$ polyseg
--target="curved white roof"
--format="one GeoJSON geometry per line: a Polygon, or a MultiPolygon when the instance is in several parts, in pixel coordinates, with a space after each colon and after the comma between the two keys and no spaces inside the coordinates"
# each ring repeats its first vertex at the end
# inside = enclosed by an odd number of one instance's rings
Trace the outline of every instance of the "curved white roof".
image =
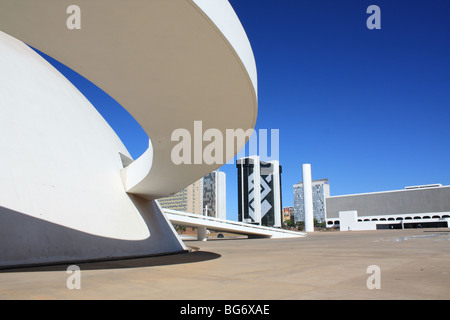
{"type": "MultiPolygon", "coordinates": [[[[203,129],[217,128],[225,135],[225,129],[254,128],[257,115],[257,79],[255,63],[250,45],[243,29],[230,4],[225,0],[78,0],[76,4],[81,8],[81,30],[71,30],[66,27],[68,1],[56,0],[1,0],[0,5],[0,30],[51,56],[90,80],[122,105],[140,124],[151,140],[151,145],[141,158],[129,165],[122,173],[127,191],[151,199],[175,193],[228,161],[212,165],[201,164],[195,165],[186,164],[176,165],[171,161],[171,150],[177,142],[170,141],[173,130],[184,128],[193,133],[194,121],[201,120],[203,129]]],[[[242,148],[242,143],[235,152],[242,148]]]]}

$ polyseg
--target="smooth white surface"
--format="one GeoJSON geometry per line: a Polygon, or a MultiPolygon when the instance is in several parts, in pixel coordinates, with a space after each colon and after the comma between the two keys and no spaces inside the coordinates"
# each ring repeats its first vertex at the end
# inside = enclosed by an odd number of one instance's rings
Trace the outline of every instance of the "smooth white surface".
{"type": "MultiPolygon", "coordinates": [[[[1,49],[0,54],[0,146],[2,153],[0,164],[0,216],[2,265],[96,259],[174,252],[186,249],[154,200],[177,192],[223,164],[177,165],[172,162],[171,151],[176,143],[171,141],[171,133],[179,127],[192,131],[194,121],[201,120],[204,129],[215,128],[225,134],[227,129],[251,129],[255,127],[257,112],[256,69],[248,38],[227,0],[196,1],[190,0],[78,0],[81,13],[81,30],[71,30],[66,27],[68,0],[0,0],[1,49]],[[141,157],[124,168],[119,153],[129,157],[128,152],[110,127],[76,88],[24,43],[44,52],[90,80],[116,100],[137,120],[150,138],[149,148],[141,157]]],[[[235,153],[244,146],[244,140],[235,153]]]]}
{"type": "Polygon", "coordinates": [[[218,0],[194,0],[194,3],[198,5],[202,10],[214,23],[234,49],[244,65],[248,73],[254,87],[256,94],[257,92],[257,72],[256,65],[250,43],[240,22],[239,19],[228,1],[218,0]]]}
{"type": "Polygon", "coordinates": [[[0,31],[0,147],[2,155],[0,159],[0,265],[13,265],[83,259],[89,259],[175,252],[185,248],[158,207],[149,200],[132,198],[125,193],[120,175],[121,164],[119,152],[128,156],[127,150],[111,128],[96,110],[76,88],[53,67],[26,45],[0,31]]]}
{"type": "Polygon", "coordinates": [[[352,210],[354,211],[343,211],[339,212],[340,230],[340,231],[361,230],[376,230],[376,225],[375,223],[371,223],[367,224],[364,226],[358,226],[357,217],[357,211],[352,210]]]}
{"type": "Polygon", "coordinates": [[[274,167],[273,178],[273,184],[274,206],[274,227],[281,227],[281,219],[282,221],[281,214],[282,216],[281,209],[281,197],[280,176],[280,171],[279,162],[275,160],[274,161],[270,161],[274,167]]]}
{"type": "MultiPolygon", "coordinates": [[[[225,134],[227,129],[251,129],[255,126],[257,114],[256,68],[250,44],[239,20],[227,0],[194,1],[190,0],[95,0],[77,0],[81,13],[81,30],[68,30],[65,22],[69,16],[66,12],[67,7],[73,3],[67,0],[5,0],[0,2],[0,29],[18,39],[49,55],[85,77],[107,93],[125,108],[138,122],[150,138],[152,147],[151,166],[147,159],[130,164],[123,173],[127,192],[151,199],[163,197],[178,192],[203,176],[215,170],[230,159],[224,158],[221,164],[177,165],[172,162],[171,151],[177,143],[171,141],[172,131],[182,128],[189,130],[193,134],[194,121],[201,120],[204,130],[214,128],[225,134]]],[[[237,152],[244,147],[244,141],[237,148],[237,152]]],[[[150,151],[142,156],[149,159],[150,151]]],[[[227,154],[225,145],[223,155],[227,154]]]]}
{"type": "Polygon", "coordinates": [[[177,225],[181,225],[191,227],[204,227],[208,229],[245,235],[257,237],[279,238],[306,237],[306,233],[277,228],[267,227],[254,224],[249,224],[247,223],[221,219],[189,213],[166,209],[163,209],[164,213],[171,222],[177,225]]]}
{"type": "Polygon", "coordinates": [[[197,240],[200,241],[206,241],[207,239],[207,228],[203,226],[199,226],[198,228],[197,226],[197,240]]]}
{"type": "Polygon", "coordinates": [[[216,179],[216,185],[217,183],[216,189],[217,201],[216,206],[217,214],[217,218],[222,219],[226,219],[227,208],[226,205],[226,174],[223,172],[219,171],[215,174],[217,174],[216,179]]]}
{"type": "Polygon", "coordinates": [[[260,160],[260,156],[250,156],[249,158],[254,161],[253,174],[253,184],[252,186],[250,180],[248,190],[254,189],[249,195],[249,199],[253,197],[253,218],[255,222],[261,225],[261,181],[260,160]]]}
{"type": "Polygon", "coordinates": [[[312,186],[311,165],[309,164],[302,164],[303,187],[304,199],[305,223],[305,232],[314,232],[314,224],[313,203],[312,186]]]}

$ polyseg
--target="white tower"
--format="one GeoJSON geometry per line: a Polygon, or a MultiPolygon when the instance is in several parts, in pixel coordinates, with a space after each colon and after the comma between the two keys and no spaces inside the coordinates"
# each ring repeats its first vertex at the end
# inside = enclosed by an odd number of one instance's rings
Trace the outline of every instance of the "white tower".
{"type": "Polygon", "coordinates": [[[313,204],[312,185],[311,168],[311,164],[302,164],[303,184],[304,201],[305,223],[305,232],[314,232],[314,225],[313,204]]]}
{"type": "Polygon", "coordinates": [[[279,162],[275,160],[270,162],[273,164],[274,170],[273,175],[274,183],[273,181],[274,203],[274,227],[281,227],[281,198],[280,177],[281,179],[279,162]]]}

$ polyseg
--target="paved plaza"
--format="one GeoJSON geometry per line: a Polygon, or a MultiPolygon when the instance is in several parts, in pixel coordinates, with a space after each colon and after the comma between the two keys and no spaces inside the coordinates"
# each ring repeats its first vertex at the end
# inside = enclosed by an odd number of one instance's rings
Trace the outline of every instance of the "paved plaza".
{"type": "Polygon", "coordinates": [[[179,299],[211,300],[216,299],[252,300],[311,299],[450,299],[450,229],[415,229],[411,230],[392,230],[349,232],[325,231],[308,234],[306,238],[288,239],[210,239],[206,242],[186,241],[192,252],[175,255],[92,263],[79,263],[81,289],[67,289],[67,280],[72,274],[66,273],[68,265],[27,268],[0,271],[0,299],[162,299],[166,300],[179,299]],[[368,289],[367,279],[375,274],[367,272],[368,266],[379,266],[379,289],[368,289]]]}

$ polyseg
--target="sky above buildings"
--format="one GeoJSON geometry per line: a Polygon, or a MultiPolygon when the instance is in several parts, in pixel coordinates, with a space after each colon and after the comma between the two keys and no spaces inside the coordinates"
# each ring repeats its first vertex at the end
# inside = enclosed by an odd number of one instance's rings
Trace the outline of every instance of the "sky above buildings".
{"type": "MultiPolygon", "coordinates": [[[[337,195],[399,189],[412,185],[435,183],[450,184],[450,1],[442,1],[314,0],[304,1],[276,0],[231,0],[252,44],[258,70],[259,102],[257,128],[280,129],[280,163],[283,167],[282,181],[283,205],[293,205],[293,185],[301,180],[301,163],[311,163],[313,179],[329,178],[331,195],[337,195]],[[381,9],[381,29],[368,30],[366,22],[371,15],[365,12],[373,3],[381,9]]],[[[233,175],[233,168],[228,169],[229,175],[233,175]]],[[[231,184],[229,192],[236,192],[231,184]]]]}
{"type": "MultiPolygon", "coordinates": [[[[282,178],[283,206],[293,206],[293,185],[301,181],[301,163],[311,163],[313,179],[329,178],[331,195],[338,195],[399,189],[409,185],[437,183],[450,185],[450,0],[419,1],[309,0],[230,0],[247,33],[254,52],[258,73],[258,116],[256,129],[279,129],[279,160],[283,169],[282,178]],[[366,21],[372,15],[365,12],[370,5],[377,5],[381,11],[381,29],[367,29],[366,21]]],[[[59,65],[55,64],[85,95],[116,131],[135,159],[147,148],[146,136],[133,120],[124,114],[121,106],[91,84],[59,65]]],[[[237,170],[234,164],[226,164],[220,169],[227,174],[227,217],[237,221],[237,170]]]]}

